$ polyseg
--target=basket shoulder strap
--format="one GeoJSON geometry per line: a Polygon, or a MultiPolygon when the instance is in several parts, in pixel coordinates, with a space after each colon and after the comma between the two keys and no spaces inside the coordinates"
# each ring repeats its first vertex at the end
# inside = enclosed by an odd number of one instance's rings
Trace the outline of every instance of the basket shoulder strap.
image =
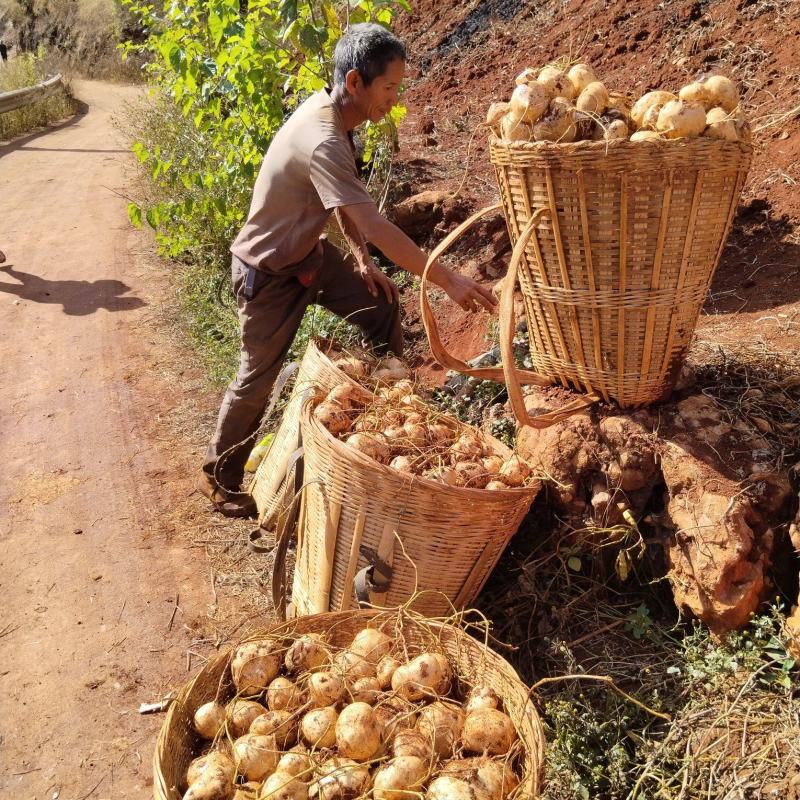
{"type": "Polygon", "coordinates": [[[515,368],[513,345],[515,333],[514,294],[520,263],[531,235],[542,216],[550,213],[548,209],[540,209],[533,214],[522,231],[514,248],[507,275],[503,283],[499,312],[500,322],[500,343],[504,381],[507,387],[510,403],[515,416],[520,424],[540,429],[548,427],[567,418],[572,415],[593,405],[600,399],[597,395],[589,395],[574,400],[557,410],[532,417],[528,414],[522,393],[520,375],[525,373],[515,368]]]}
{"type": "MultiPolygon", "coordinates": [[[[431,252],[422,275],[420,290],[420,304],[423,323],[433,356],[437,362],[447,369],[457,371],[482,380],[492,380],[501,382],[505,380],[504,370],[501,366],[474,368],[451,355],[442,342],[434,314],[428,298],[429,273],[436,262],[464,233],[486,215],[501,208],[501,204],[497,203],[475,213],[449,233],[431,252]]],[[[536,372],[517,370],[518,380],[524,383],[546,386],[551,385],[551,379],[536,372]]]]}

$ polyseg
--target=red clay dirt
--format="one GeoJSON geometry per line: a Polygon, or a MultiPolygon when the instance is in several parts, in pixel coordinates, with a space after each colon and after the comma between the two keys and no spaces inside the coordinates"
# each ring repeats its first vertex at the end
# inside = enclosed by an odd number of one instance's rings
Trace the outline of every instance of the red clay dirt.
{"type": "MultiPolygon", "coordinates": [[[[797,347],[800,313],[800,190],[800,89],[800,1],[776,2],[769,0],[646,0],[638,3],[571,0],[567,2],[518,3],[513,0],[484,0],[462,4],[419,0],[397,26],[411,53],[408,86],[404,98],[409,113],[401,129],[401,148],[396,167],[400,180],[397,199],[425,190],[460,193],[462,216],[497,199],[497,191],[484,129],[478,128],[491,101],[508,99],[515,75],[525,66],[539,66],[563,56],[590,62],[609,87],[636,97],[653,88],[676,89],[711,69],[732,76],[741,87],[744,107],[756,130],[756,153],[730,240],[722,258],[700,326],[751,340],[759,336],[776,349],[797,347]]],[[[453,262],[491,281],[504,273],[508,262],[507,235],[499,214],[453,249],[453,262]]],[[[458,356],[475,355],[475,337],[464,334],[474,328],[479,339],[488,329],[488,317],[470,317],[447,304],[440,312],[443,339],[458,356]]],[[[429,246],[456,223],[432,217],[435,226],[415,233],[417,240],[429,246]]],[[[409,320],[414,327],[418,314],[415,297],[407,301],[409,320]]],[[[417,351],[424,358],[424,344],[417,351]]]]}
{"type": "Polygon", "coordinates": [[[139,703],[159,700],[165,691],[188,680],[187,654],[213,598],[206,566],[200,568],[185,539],[166,535],[163,523],[186,501],[192,486],[174,453],[176,446],[157,423],[186,398],[189,384],[168,383],[148,329],[160,292],[142,256],[149,250],[147,238],[127,221],[124,168],[133,158],[112,125],[112,115],[140,90],[95,83],[79,83],[76,94],[89,110],[51,130],[33,133],[0,148],[0,246],[8,260],[0,268],[0,312],[3,330],[0,387],[3,477],[0,487],[0,591],[2,595],[0,694],[1,742],[0,797],[16,800],[143,798],[151,796],[153,744],[164,714],[139,715],[139,703]]]}

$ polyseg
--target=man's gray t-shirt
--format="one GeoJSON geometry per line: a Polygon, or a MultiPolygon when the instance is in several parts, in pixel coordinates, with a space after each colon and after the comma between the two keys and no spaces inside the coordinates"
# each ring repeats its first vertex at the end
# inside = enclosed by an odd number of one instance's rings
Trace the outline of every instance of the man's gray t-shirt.
{"type": "Polygon", "coordinates": [[[298,264],[314,250],[333,209],[343,206],[374,201],[358,177],[352,144],[339,114],[326,90],[321,90],[303,102],[277,133],[268,149],[255,184],[247,221],[231,247],[231,252],[247,265],[272,273],[293,274],[304,270],[298,264]]]}

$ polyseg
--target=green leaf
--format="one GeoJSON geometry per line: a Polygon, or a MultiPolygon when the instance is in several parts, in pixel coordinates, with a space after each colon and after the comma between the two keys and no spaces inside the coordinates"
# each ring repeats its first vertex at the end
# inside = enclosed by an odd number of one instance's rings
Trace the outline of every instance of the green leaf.
{"type": "Polygon", "coordinates": [[[581,559],[575,556],[571,556],[567,561],[567,565],[569,569],[575,572],[580,572],[582,568],[582,564],[581,559]]]}
{"type": "Polygon", "coordinates": [[[617,556],[615,564],[615,570],[621,581],[626,581],[629,575],[630,561],[628,554],[625,550],[621,550],[617,556]]]}
{"type": "Polygon", "coordinates": [[[142,224],[142,210],[136,203],[129,203],[127,209],[128,216],[131,223],[137,228],[141,228],[142,224]]]}

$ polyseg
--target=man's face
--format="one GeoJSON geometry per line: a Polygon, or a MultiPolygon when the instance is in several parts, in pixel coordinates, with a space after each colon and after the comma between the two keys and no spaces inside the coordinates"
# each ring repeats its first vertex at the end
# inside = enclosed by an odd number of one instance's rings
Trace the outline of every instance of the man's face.
{"type": "Polygon", "coordinates": [[[397,102],[399,90],[405,75],[405,61],[397,59],[389,62],[384,73],[373,80],[369,86],[365,86],[359,74],[354,70],[348,73],[347,79],[348,89],[355,103],[364,117],[374,123],[378,122],[386,116],[397,102]]]}

